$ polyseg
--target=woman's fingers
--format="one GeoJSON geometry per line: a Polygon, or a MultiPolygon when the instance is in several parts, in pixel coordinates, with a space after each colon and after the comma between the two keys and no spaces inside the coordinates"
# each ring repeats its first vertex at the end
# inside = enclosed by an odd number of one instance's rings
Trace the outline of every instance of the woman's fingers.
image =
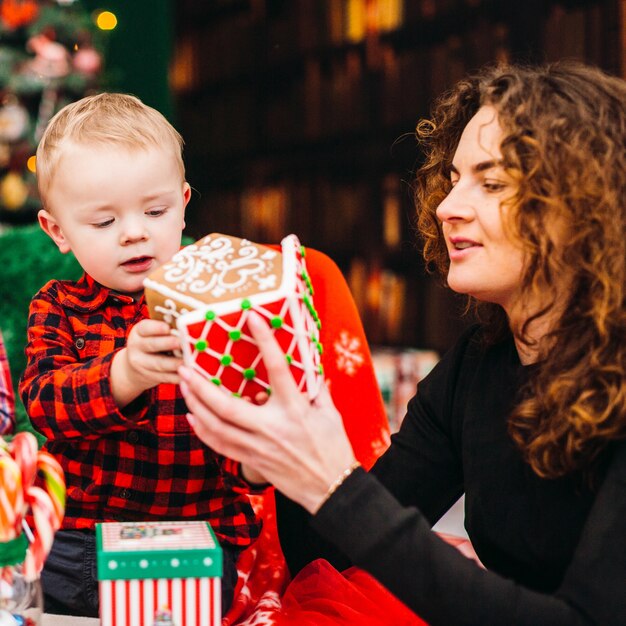
{"type": "Polygon", "coordinates": [[[300,395],[295,382],[289,368],[284,354],[272,332],[263,318],[255,312],[250,312],[248,319],[248,326],[253,337],[257,343],[260,352],[267,371],[270,385],[272,389],[272,396],[285,397],[292,397],[296,394],[300,395]]]}
{"type": "Polygon", "coordinates": [[[189,411],[201,421],[205,421],[207,416],[229,422],[242,429],[253,430],[253,426],[259,421],[253,414],[258,407],[242,399],[231,396],[190,368],[184,366],[178,369],[181,380],[181,388],[189,411]]]}
{"type": "Polygon", "coordinates": [[[251,440],[251,435],[245,431],[224,421],[209,411],[205,409],[201,417],[195,413],[187,415],[190,423],[199,439],[209,447],[218,453],[240,462],[248,462],[255,445],[251,440]]]}

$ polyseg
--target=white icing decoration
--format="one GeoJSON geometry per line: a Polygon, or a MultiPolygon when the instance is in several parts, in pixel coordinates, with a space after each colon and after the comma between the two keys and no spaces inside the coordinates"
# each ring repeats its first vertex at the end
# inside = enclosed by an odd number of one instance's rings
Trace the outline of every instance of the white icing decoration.
{"type": "Polygon", "coordinates": [[[226,237],[217,237],[213,239],[207,237],[198,245],[191,245],[179,251],[164,267],[163,281],[167,283],[175,283],[175,288],[179,291],[197,295],[211,292],[212,297],[222,297],[225,293],[238,291],[252,278],[266,289],[274,287],[276,283],[276,276],[269,273],[273,270],[271,260],[277,256],[272,250],[259,256],[259,249],[245,240],[241,242],[239,249],[235,249],[230,239],[226,237]]]}
{"type": "Polygon", "coordinates": [[[254,280],[258,283],[259,290],[263,291],[265,290],[274,288],[276,285],[276,276],[274,275],[263,277],[254,277],[254,280]]]}
{"type": "Polygon", "coordinates": [[[164,316],[163,317],[164,321],[171,325],[173,320],[178,318],[180,314],[177,309],[176,304],[173,300],[167,299],[163,302],[164,306],[156,306],[154,310],[164,316]]]}

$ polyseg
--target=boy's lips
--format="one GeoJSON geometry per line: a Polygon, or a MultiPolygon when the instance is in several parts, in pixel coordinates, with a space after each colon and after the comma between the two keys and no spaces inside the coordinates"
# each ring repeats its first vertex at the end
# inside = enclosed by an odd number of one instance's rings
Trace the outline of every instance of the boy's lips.
{"type": "Polygon", "coordinates": [[[121,264],[124,269],[131,272],[135,272],[139,273],[147,271],[152,265],[153,258],[148,256],[142,256],[138,257],[135,257],[126,261],[121,264]]]}

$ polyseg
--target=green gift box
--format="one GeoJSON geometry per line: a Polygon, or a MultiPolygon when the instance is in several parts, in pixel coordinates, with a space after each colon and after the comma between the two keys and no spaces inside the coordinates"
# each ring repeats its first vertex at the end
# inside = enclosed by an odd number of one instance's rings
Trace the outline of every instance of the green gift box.
{"type": "Polygon", "coordinates": [[[100,617],[102,626],[132,626],[139,624],[206,626],[218,626],[221,622],[221,597],[222,551],[209,524],[201,521],[170,521],[166,522],[113,522],[96,524],[97,567],[100,591],[100,617]]]}

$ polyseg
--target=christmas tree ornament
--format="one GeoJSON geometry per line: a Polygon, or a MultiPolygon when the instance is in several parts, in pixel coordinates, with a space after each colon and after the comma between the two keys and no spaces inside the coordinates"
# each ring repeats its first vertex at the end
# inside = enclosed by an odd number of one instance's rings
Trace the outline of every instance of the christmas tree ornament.
{"type": "Polygon", "coordinates": [[[31,72],[45,78],[60,78],[69,74],[71,68],[70,55],[69,51],[61,44],[52,40],[43,34],[39,34],[30,38],[27,43],[27,48],[35,53],[35,57],[28,63],[28,67],[31,72]]]}
{"type": "Polygon", "coordinates": [[[73,67],[78,71],[91,77],[100,71],[102,64],[102,59],[100,54],[91,46],[85,46],[79,48],[73,55],[72,59],[73,67]]]}
{"type": "Polygon", "coordinates": [[[2,0],[0,3],[0,20],[9,30],[14,30],[31,23],[36,19],[39,11],[39,3],[35,0],[2,0]]]}
{"type": "Polygon", "coordinates": [[[6,168],[10,161],[11,155],[11,149],[8,143],[0,142],[0,169],[6,168]]]}
{"type": "Polygon", "coordinates": [[[24,204],[28,196],[28,187],[19,173],[11,171],[0,181],[0,199],[5,207],[12,211],[20,209],[24,204]]]}
{"type": "Polygon", "coordinates": [[[24,134],[28,126],[29,118],[28,111],[19,102],[15,96],[8,96],[0,107],[0,141],[9,143],[14,142],[21,138],[24,134]]]}

